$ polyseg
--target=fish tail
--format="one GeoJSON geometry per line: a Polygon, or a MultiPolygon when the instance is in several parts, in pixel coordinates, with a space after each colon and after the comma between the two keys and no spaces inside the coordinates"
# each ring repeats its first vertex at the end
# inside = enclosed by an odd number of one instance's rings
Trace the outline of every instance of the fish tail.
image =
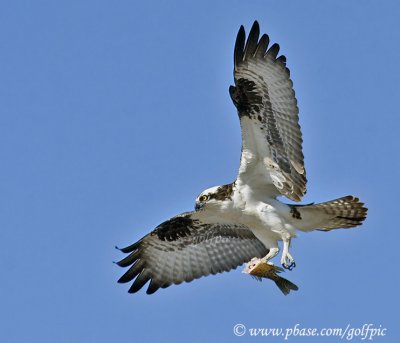
{"type": "Polygon", "coordinates": [[[289,294],[291,290],[296,291],[298,290],[298,286],[293,283],[290,281],[282,277],[276,275],[273,280],[274,280],[279,289],[281,290],[284,295],[288,295],[289,294]]]}

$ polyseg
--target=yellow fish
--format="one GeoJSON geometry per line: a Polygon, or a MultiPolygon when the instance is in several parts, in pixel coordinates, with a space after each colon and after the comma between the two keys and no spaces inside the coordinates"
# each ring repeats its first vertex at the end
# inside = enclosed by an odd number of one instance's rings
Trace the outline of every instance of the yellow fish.
{"type": "Polygon", "coordinates": [[[285,295],[289,294],[291,290],[296,291],[298,290],[298,286],[297,286],[290,281],[277,275],[285,270],[265,261],[257,258],[253,258],[250,262],[248,262],[243,272],[250,275],[254,277],[260,281],[265,278],[273,280],[282,292],[285,295]]]}

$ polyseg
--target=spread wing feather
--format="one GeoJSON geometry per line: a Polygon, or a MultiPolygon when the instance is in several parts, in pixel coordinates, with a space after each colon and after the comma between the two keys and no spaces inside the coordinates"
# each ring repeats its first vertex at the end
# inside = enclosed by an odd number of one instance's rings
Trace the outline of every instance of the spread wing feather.
{"type": "Polygon", "coordinates": [[[235,86],[230,87],[230,94],[238,111],[242,132],[242,154],[237,183],[244,184],[256,189],[264,188],[272,195],[284,195],[295,201],[300,201],[306,191],[306,175],[302,150],[302,136],[298,120],[298,109],[289,70],[286,66],[286,60],[284,56],[277,57],[279,52],[279,44],[273,44],[268,50],[269,38],[265,33],[259,40],[259,24],[255,22],[249,34],[247,41],[243,25],[239,30],[235,46],[234,57],[234,72],[235,86]]]}
{"type": "Polygon", "coordinates": [[[211,223],[203,221],[199,212],[188,212],[176,216],[161,224],[149,234],[137,242],[120,250],[130,254],[116,264],[122,267],[130,267],[126,273],[118,280],[122,283],[130,282],[135,279],[129,290],[132,293],[137,292],[150,280],[147,293],[152,294],[160,288],[165,288],[173,284],[179,284],[184,281],[189,282],[200,277],[231,270],[255,257],[263,257],[269,252],[247,227],[242,225],[226,223],[211,223]]]}

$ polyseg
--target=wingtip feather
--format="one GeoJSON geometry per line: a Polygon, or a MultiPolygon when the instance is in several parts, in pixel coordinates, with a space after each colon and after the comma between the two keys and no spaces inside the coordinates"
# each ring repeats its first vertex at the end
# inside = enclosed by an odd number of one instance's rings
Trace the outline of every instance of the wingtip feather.
{"type": "Polygon", "coordinates": [[[243,25],[241,25],[237,35],[234,51],[234,63],[236,67],[243,59],[244,55],[245,40],[246,38],[245,30],[243,25]]]}
{"type": "Polygon", "coordinates": [[[150,279],[150,275],[148,274],[146,270],[142,270],[140,274],[137,277],[131,286],[128,291],[128,293],[135,293],[139,291],[150,279]]]}
{"type": "Polygon", "coordinates": [[[280,49],[280,47],[278,43],[274,43],[269,49],[266,54],[266,58],[270,58],[274,60],[276,59],[280,49]]]}
{"type": "Polygon", "coordinates": [[[260,29],[259,25],[257,21],[255,21],[249,33],[246,44],[244,56],[244,59],[252,57],[255,53],[257,48],[259,36],[260,34],[260,29]]]}

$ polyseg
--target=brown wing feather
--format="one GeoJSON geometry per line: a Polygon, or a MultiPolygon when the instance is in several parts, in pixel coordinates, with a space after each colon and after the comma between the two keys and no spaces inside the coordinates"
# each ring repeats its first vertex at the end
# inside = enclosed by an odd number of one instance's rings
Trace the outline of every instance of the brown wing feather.
{"type": "MultiPolygon", "coordinates": [[[[253,182],[254,178],[250,174],[255,170],[260,171],[252,165],[256,163],[262,163],[265,170],[265,178],[260,182],[267,186],[272,183],[276,188],[276,194],[282,194],[295,201],[300,201],[306,191],[306,175],[302,150],[302,136],[298,120],[298,109],[289,70],[286,66],[286,59],[283,55],[277,58],[279,51],[279,44],[273,44],[267,51],[269,39],[267,35],[263,35],[259,41],[259,24],[255,22],[246,41],[244,28],[240,27],[235,46],[234,59],[235,65],[234,70],[235,86],[230,86],[230,93],[233,101],[238,111],[242,129],[243,151],[238,178],[246,183],[253,182]]],[[[260,187],[260,184],[253,184],[254,187],[260,187]]]]}
{"type": "Polygon", "coordinates": [[[135,280],[128,291],[132,293],[139,291],[149,280],[148,294],[152,294],[160,288],[165,288],[173,284],[179,284],[184,281],[189,282],[200,277],[231,270],[255,257],[261,257],[266,255],[268,251],[246,226],[234,224],[220,223],[206,223],[194,217],[195,212],[188,212],[172,218],[161,224],[153,231],[137,242],[121,250],[129,255],[117,263],[120,267],[131,267],[118,281],[124,283],[135,280]]]}

